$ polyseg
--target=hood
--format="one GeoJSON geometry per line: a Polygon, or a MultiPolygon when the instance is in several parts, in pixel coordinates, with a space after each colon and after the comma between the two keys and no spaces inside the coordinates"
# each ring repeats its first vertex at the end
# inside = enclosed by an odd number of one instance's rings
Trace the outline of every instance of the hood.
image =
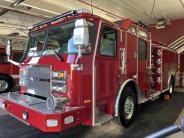
{"type": "Polygon", "coordinates": [[[69,70],[67,69],[71,66],[69,65],[72,64],[75,62],[77,55],[73,54],[67,55],[69,54],[64,54],[66,55],[62,55],[62,57],[64,61],[60,61],[53,55],[46,56],[36,57],[30,57],[26,58],[22,64],[22,66],[40,64],[41,65],[50,65],[52,66],[52,70],[69,70]]]}

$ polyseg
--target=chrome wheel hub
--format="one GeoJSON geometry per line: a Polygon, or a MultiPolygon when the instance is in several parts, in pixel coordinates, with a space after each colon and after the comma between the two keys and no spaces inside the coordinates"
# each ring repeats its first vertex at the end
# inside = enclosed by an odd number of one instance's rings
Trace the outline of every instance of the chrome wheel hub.
{"type": "Polygon", "coordinates": [[[131,118],[133,115],[135,106],[134,103],[133,97],[129,96],[128,96],[125,102],[124,112],[125,114],[125,118],[127,119],[131,119],[131,118]]]}
{"type": "Polygon", "coordinates": [[[7,89],[8,87],[8,83],[4,80],[0,80],[0,92],[1,92],[7,89]]]}

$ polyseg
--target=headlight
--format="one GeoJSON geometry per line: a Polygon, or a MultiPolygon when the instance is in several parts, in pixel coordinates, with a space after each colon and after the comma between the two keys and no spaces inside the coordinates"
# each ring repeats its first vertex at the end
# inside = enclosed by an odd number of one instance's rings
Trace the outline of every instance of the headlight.
{"type": "Polygon", "coordinates": [[[66,88],[67,89],[65,84],[52,84],[52,91],[61,92],[66,92],[66,88]]]}
{"type": "Polygon", "coordinates": [[[27,76],[27,69],[23,68],[21,68],[19,72],[20,76],[27,76]]]}
{"type": "Polygon", "coordinates": [[[65,97],[58,96],[54,95],[50,95],[52,96],[47,97],[46,102],[47,109],[51,111],[58,111],[62,109],[63,109],[64,105],[68,103],[69,102],[69,98],[65,97]]]}
{"type": "Polygon", "coordinates": [[[58,79],[66,79],[67,73],[66,71],[60,71],[62,72],[59,71],[57,72],[52,72],[52,77],[58,79]]]}

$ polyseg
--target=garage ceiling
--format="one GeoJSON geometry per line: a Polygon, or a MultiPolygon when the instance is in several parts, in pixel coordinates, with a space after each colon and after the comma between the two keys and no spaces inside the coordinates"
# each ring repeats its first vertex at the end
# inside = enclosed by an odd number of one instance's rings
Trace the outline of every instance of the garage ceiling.
{"type": "Polygon", "coordinates": [[[127,0],[88,0],[67,0],[63,1],[59,0],[23,0],[18,4],[13,7],[9,6],[16,1],[21,1],[19,0],[0,0],[0,10],[7,9],[11,8],[11,10],[4,14],[0,16],[0,27],[4,28],[0,33],[11,33],[11,31],[15,32],[16,30],[21,32],[29,26],[38,22],[46,18],[52,17],[64,12],[74,9],[82,8],[86,8],[91,11],[91,6],[89,6],[92,2],[93,8],[93,12],[109,20],[114,21],[121,20],[120,17],[124,18],[128,17],[138,21],[140,20],[148,24],[154,23],[159,19],[165,19],[169,20],[178,19],[184,18],[184,0],[127,0]],[[21,11],[26,13],[24,14],[17,13],[21,11]],[[32,14],[34,16],[30,16],[28,13],[32,14]],[[11,28],[7,32],[7,28],[11,28]],[[16,11],[18,12],[12,12],[13,10],[16,11]],[[105,10],[103,11],[99,9],[105,10]]]}
{"type": "Polygon", "coordinates": [[[184,0],[67,0],[63,1],[59,0],[0,0],[0,29],[1,27],[0,35],[6,35],[17,32],[21,35],[27,35],[27,27],[28,27],[43,20],[60,14],[61,13],[74,9],[85,8],[91,11],[93,10],[94,13],[112,21],[117,21],[127,17],[132,19],[136,21],[141,21],[148,24],[152,24],[156,23],[160,19],[164,19],[169,20],[180,19],[184,18],[184,0]],[[7,10],[7,12],[3,12],[7,10]]]}

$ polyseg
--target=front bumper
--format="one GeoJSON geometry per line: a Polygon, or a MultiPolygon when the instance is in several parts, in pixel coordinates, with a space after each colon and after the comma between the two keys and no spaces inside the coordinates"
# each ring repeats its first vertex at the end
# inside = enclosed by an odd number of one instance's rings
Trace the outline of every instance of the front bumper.
{"type": "Polygon", "coordinates": [[[22,122],[23,122],[28,125],[31,125],[45,132],[59,132],[65,129],[70,128],[79,124],[85,121],[86,121],[87,117],[85,116],[86,112],[85,108],[83,107],[76,107],[66,106],[63,110],[56,112],[49,111],[46,107],[45,100],[40,99],[30,96],[22,94],[18,92],[15,92],[11,93],[6,93],[0,94],[0,108],[4,109],[5,110],[11,115],[22,122]],[[50,124],[48,123],[50,120],[50,124]],[[26,113],[26,118],[25,116],[26,113]],[[56,124],[57,121],[57,126],[56,124]]]}

